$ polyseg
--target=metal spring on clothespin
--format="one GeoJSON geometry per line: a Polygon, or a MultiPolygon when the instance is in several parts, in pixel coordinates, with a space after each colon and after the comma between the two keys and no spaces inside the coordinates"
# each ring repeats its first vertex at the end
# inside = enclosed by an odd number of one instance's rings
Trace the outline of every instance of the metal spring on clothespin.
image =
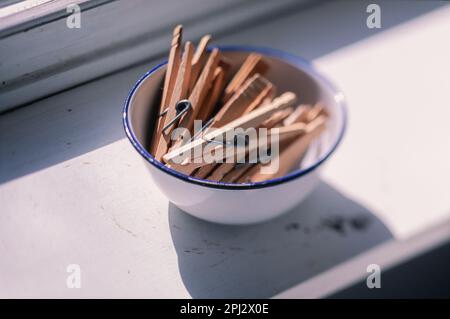
{"type": "MultiPolygon", "coordinates": [[[[176,111],[176,115],[168,124],[164,126],[162,130],[163,134],[166,134],[166,130],[169,128],[190,109],[192,108],[192,105],[190,101],[186,99],[182,100],[180,100],[176,105],[175,107],[176,111]]],[[[166,108],[163,112],[159,114],[159,116],[163,116],[168,113],[168,108],[166,108]]]]}

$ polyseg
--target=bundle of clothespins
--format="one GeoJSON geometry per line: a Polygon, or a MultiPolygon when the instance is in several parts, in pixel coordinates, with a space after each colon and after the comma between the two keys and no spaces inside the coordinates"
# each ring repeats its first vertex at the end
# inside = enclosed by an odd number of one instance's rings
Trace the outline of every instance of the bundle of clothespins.
{"type": "Polygon", "coordinates": [[[230,183],[258,182],[283,176],[297,167],[312,141],[325,130],[328,116],[324,106],[319,103],[312,105],[297,104],[297,96],[291,92],[285,92],[277,97],[275,84],[265,77],[270,66],[260,54],[250,53],[237,71],[231,72],[232,61],[227,60],[216,47],[207,51],[211,38],[208,34],[201,39],[196,50],[191,42],[186,42],[182,53],[182,26],[177,26],[174,30],[164,83],[159,112],[153,133],[150,151],[156,159],[185,174],[200,178],[230,183]],[[258,143],[253,143],[247,138],[240,139],[239,133],[252,128],[257,130],[264,129],[269,133],[264,139],[257,135],[258,143]],[[263,147],[271,162],[263,161],[257,156],[256,160],[250,158],[250,154],[260,154],[263,147]],[[263,170],[275,160],[279,163],[275,170],[263,170]],[[205,159],[204,149],[214,156],[214,161],[205,159]],[[194,120],[203,122],[200,130],[195,129],[194,120]],[[277,148],[273,146],[273,140],[277,141],[277,148]]]}

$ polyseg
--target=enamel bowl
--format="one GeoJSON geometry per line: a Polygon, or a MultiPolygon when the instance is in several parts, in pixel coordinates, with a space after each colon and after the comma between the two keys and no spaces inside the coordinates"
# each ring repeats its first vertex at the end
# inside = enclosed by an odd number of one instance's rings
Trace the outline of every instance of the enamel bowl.
{"type": "Polygon", "coordinates": [[[126,101],[123,112],[123,123],[127,137],[136,150],[144,160],[155,183],[173,204],[189,214],[208,221],[226,224],[246,224],[260,222],[276,217],[299,204],[318,184],[320,171],[340,143],[344,133],[346,124],[346,115],[343,94],[338,90],[325,78],[317,72],[311,64],[301,58],[273,49],[249,47],[219,47],[222,54],[233,63],[232,68],[237,69],[249,53],[256,52],[262,54],[269,65],[269,71],[265,76],[276,85],[278,94],[289,90],[297,94],[299,103],[313,103],[323,101],[330,116],[326,130],[318,141],[311,146],[306,155],[301,167],[283,177],[256,183],[230,184],[200,179],[187,176],[165,166],[154,158],[148,151],[163,84],[166,62],[155,67],[142,76],[133,87],[126,101]]]}

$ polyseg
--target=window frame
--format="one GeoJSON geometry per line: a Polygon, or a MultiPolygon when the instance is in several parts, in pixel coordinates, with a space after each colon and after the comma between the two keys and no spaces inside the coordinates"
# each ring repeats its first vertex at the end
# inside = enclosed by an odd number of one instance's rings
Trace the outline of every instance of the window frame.
{"type": "Polygon", "coordinates": [[[167,53],[168,43],[172,29],[176,24],[181,23],[185,28],[185,38],[196,41],[205,33],[211,33],[218,36],[255,22],[262,18],[268,18],[278,13],[296,9],[314,1],[310,0],[284,0],[263,2],[256,0],[207,0],[166,1],[150,0],[83,0],[75,1],[59,0],[59,5],[42,11],[41,14],[29,19],[31,11],[18,14],[15,26],[2,27],[5,21],[0,22],[0,105],[0,113],[29,104],[37,100],[127,68],[164,57],[167,53]],[[64,6],[74,2],[79,3],[81,10],[81,29],[69,29],[65,23],[69,14],[64,6]]]}

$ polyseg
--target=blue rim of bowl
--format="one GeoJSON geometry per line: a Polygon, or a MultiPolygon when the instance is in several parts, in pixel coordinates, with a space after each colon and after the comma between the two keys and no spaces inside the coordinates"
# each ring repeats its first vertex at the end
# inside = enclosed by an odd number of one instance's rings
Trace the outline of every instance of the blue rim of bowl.
{"type": "Polygon", "coordinates": [[[303,70],[321,81],[333,92],[335,97],[339,96],[339,100],[336,104],[340,107],[343,121],[341,130],[336,141],[326,154],[321,157],[313,164],[307,168],[296,170],[282,177],[261,182],[233,184],[197,178],[183,174],[173,169],[167,167],[162,163],[155,159],[139,142],[131,128],[131,124],[128,114],[131,100],[134,94],[144,80],[167,63],[166,61],[159,64],[144,74],[135,84],[126,99],[123,111],[123,123],[126,135],[133,146],[144,159],[157,168],[175,177],[184,181],[206,187],[230,190],[241,189],[255,189],[273,186],[301,177],[315,170],[331,156],[341,142],[346,130],[347,122],[347,108],[343,93],[325,77],[318,72],[310,62],[300,57],[275,49],[262,47],[242,46],[213,46],[208,49],[217,48],[222,51],[256,52],[279,59],[303,70]]]}

